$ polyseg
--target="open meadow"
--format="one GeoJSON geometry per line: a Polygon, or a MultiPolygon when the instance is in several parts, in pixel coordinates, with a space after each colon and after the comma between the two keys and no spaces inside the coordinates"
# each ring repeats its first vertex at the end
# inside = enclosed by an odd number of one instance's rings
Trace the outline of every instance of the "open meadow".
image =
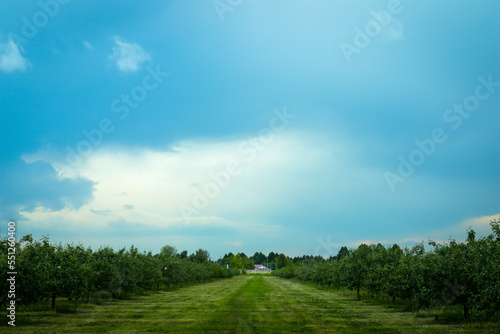
{"type": "Polygon", "coordinates": [[[382,305],[373,305],[363,301],[356,300],[355,295],[343,290],[325,289],[315,286],[267,275],[240,275],[229,279],[225,279],[169,291],[163,291],[143,296],[136,296],[127,300],[116,300],[105,302],[100,305],[93,303],[81,304],[76,308],[65,313],[35,309],[19,311],[15,328],[0,327],[1,332],[22,333],[201,333],[465,333],[499,333],[500,325],[489,322],[484,323],[464,322],[451,324],[435,320],[435,315],[406,312],[382,305]]]}

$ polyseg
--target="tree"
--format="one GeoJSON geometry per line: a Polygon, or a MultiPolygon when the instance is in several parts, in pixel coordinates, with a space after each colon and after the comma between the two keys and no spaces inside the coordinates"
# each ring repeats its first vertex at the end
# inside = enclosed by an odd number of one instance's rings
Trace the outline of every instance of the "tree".
{"type": "Polygon", "coordinates": [[[42,237],[41,242],[33,240],[32,235],[26,235],[21,239],[18,248],[17,246],[18,253],[16,258],[17,264],[18,279],[16,282],[16,296],[18,296],[23,304],[30,304],[38,302],[49,297],[49,281],[53,279],[53,265],[51,261],[53,257],[54,248],[49,242],[48,237],[42,237]]]}
{"type": "Polygon", "coordinates": [[[349,250],[346,248],[348,247],[342,246],[337,255],[337,260],[339,261],[348,256],[349,256],[349,250]]]}
{"type": "Polygon", "coordinates": [[[403,255],[403,252],[400,247],[395,243],[391,248],[388,249],[386,255],[386,259],[383,270],[385,278],[383,282],[383,291],[389,295],[394,303],[398,291],[396,287],[398,283],[401,278],[398,274],[398,268],[401,263],[401,259],[403,255]]]}
{"type": "Polygon", "coordinates": [[[47,252],[49,265],[48,269],[49,275],[46,283],[47,291],[50,296],[52,309],[55,309],[57,296],[66,297],[71,300],[76,300],[87,296],[90,289],[90,278],[93,273],[90,266],[90,251],[85,250],[82,246],[75,246],[69,244],[63,247],[61,244],[55,247],[51,245],[47,248],[47,252]]]}
{"type": "MultiPolygon", "coordinates": [[[[484,312],[485,316],[491,316],[500,309],[498,277],[500,277],[500,247],[498,242],[493,242],[495,236],[493,235],[476,240],[474,229],[469,229],[467,240],[463,243],[451,239],[448,245],[441,245],[431,241],[428,243],[435,247],[434,251],[425,257],[433,259],[436,267],[434,275],[423,284],[428,294],[420,296],[421,303],[425,305],[441,304],[450,305],[462,305],[464,317],[469,319],[471,310],[484,312]]],[[[495,223],[492,221],[492,229],[495,233],[495,223]]]]}
{"type": "Polygon", "coordinates": [[[270,252],[268,256],[268,261],[270,262],[274,262],[276,257],[277,257],[277,254],[273,253],[275,252],[270,252]]]}
{"type": "Polygon", "coordinates": [[[180,254],[180,258],[182,259],[186,259],[188,256],[188,251],[186,250],[182,251],[180,254]]]}
{"type": "Polygon", "coordinates": [[[370,252],[368,253],[367,266],[367,273],[364,284],[370,293],[372,297],[380,293],[383,289],[387,276],[387,270],[388,260],[387,251],[385,247],[379,243],[380,244],[370,246],[370,252]]]}
{"type": "Polygon", "coordinates": [[[293,262],[289,259],[282,253],[283,254],[279,254],[276,258],[276,269],[280,269],[286,267],[287,265],[292,263],[293,262]]]}
{"type": "Polygon", "coordinates": [[[262,264],[266,265],[267,263],[267,257],[261,252],[255,252],[255,253],[252,257],[253,260],[255,264],[262,264]]]}
{"type": "Polygon", "coordinates": [[[200,249],[197,250],[195,254],[190,255],[190,259],[196,263],[204,264],[209,262],[210,258],[210,253],[206,250],[204,250],[200,248],[200,249]]]}
{"type": "Polygon", "coordinates": [[[230,252],[229,254],[225,254],[221,261],[221,265],[227,267],[227,265],[231,265],[231,261],[234,256],[233,253],[230,252]]]}
{"type": "Polygon", "coordinates": [[[126,293],[131,293],[137,288],[139,281],[142,279],[143,273],[139,270],[136,269],[140,267],[138,256],[139,253],[137,248],[132,245],[128,251],[124,248],[120,249],[117,254],[117,268],[119,273],[121,286],[121,290],[126,293]]]}
{"type": "MultiPolygon", "coordinates": [[[[139,270],[143,273],[140,280],[137,285],[145,290],[151,290],[155,288],[159,288],[160,283],[162,278],[162,274],[160,265],[160,261],[158,257],[153,257],[152,252],[145,253],[141,254],[138,254],[138,257],[140,266],[139,270]]],[[[170,257],[176,256],[171,253],[170,252],[170,257]]]]}
{"type": "Polygon", "coordinates": [[[253,269],[255,268],[255,264],[253,259],[246,258],[245,260],[246,260],[244,264],[245,269],[253,269]]]}
{"type": "Polygon", "coordinates": [[[306,263],[302,262],[302,263],[299,262],[295,270],[296,277],[304,281],[308,281],[312,280],[315,268],[314,263],[312,262],[306,263]]]}
{"type": "Polygon", "coordinates": [[[474,241],[471,245],[469,254],[471,261],[473,276],[473,280],[476,290],[470,301],[479,317],[486,318],[494,316],[495,312],[500,311],[500,286],[499,282],[500,272],[500,220],[493,220],[490,224],[492,230],[492,234],[474,241]]]}
{"type": "Polygon", "coordinates": [[[159,261],[162,278],[163,283],[168,287],[177,285],[182,283],[188,281],[188,278],[186,268],[190,262],[176,257],[159,257],[159,261]]]}
{"type": "Polygon", "coordinates": [[[94,252],[91,257],[91,268],[94,274],[93,287],[95,291],[107,291],[115,296],[121,292],[121,275],[118,268],[118,254],[114,252],[112,248],[108,247],[101,247],[98,251],[94,252]]]}
{"type": "MultiPolygon", "coordinates": [[[[166,245],[162,247],[160,251],[160,255],[162,255],[168,257],[173,257],[177,255],[177,250],[175,247],[168,245],[166,245]]],[[[187,251],[186,252],[187,254],[187,251]]]]}
{"type": "Polygon", "coordinates": [[[240,255],[238,254],[234,256],[233,255],[231,262],[231,268],[241,269],[245,268],[243,266],[243,261],[240,255]]]}
{"type": "Polygon", "coordinates": [[[333,283],[335,283],[334,279],[335,277],[334,271],[335,269],[332,262],[323,261],[316,264],[314,272],[312,276],[312,280],[316,283],[320,284],[324,286],[328,286],[330,288],[333,283]]]}
{"type": "Polygon", "coordinates": [[[371,252],[370,247],[362,243],[357,249],[350,252],[349,256],[345,258],[342,262],[343,265],[341,270],[342,270],[344,274],[343,278],[346,285],[350,290],[356,289],[358,298],[359,298],[360,294],[360,289],[365,283],[365,279],[367,275],[369,266],[369,261],[368,257],[370,252],[371,252]]]}
{"type": "Polygon", "coordinates": [[[393,292],[395,296],[407,300],[412,299],[420,292],[420,288],[423,283],[422,270],[423,258],[425,254],[425,249],[423,243],[420,243],[413,246],[411,249],[405,248],[395,269],[392,278],[387,284],[391,284],[386,289],[393,292]]]}
{"type": "Polygon", "coordinates": [[[435,244],[436,248],[435,252],[438,254],[438,266],[440,269],[440,275],[436,275],[442,283],[434,285],[440,288],[442,303],[454,305],[453,304],[462,305],[465,319],[470,317],[469,312],[471,308],[471,299],[478,291],[476,284],[474,284],[473,276],[475,275],[470,255],[470,249],[474,241],[474,233],[471,233],[466,243],[458,243],[453,239],[448,246],[444,246],[435,244]]]}

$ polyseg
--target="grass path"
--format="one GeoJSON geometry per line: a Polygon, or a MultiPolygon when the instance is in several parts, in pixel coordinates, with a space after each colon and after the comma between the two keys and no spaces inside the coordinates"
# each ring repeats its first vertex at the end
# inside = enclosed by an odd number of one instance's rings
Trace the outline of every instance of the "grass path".
{"type": "MultiPolygon", "coordinates": [[[[174,333],[367,333],[485,333],[480,330],[466,329],[462,326],[440,325],[427,318],[417,318],[411,313],[399,312],[383,307],[348,299],[334,292],[321,289],[287,280],[269,276],[246,275],[167,292],[162,292],[152,295],[129,300],[115,302],[99,306],[88,305],[78,314],[63,314],[32,312],[18,314],[18,318],[23,318],[27,325],[17,326],[12,333],[157,333],[169,332],[174,333]]],[[[0,327],[0,331],[7,332],[10,328],[0,327]]]]}

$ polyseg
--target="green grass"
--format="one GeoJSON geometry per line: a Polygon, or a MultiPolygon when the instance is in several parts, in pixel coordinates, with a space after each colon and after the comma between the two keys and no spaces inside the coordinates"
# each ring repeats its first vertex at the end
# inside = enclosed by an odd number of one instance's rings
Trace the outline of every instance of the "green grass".
{"type": "MultiPolygon", "coordinates": [[[[435,320],[435,314],[417,314],[397,310],[388,306],[371,304],[357,300],[345,292],[338,292],[267,275],[243,275],[231,278],[170,291],[166,291],[144,296],[137,296],[132,299],[106,302],[101,305],[83,304],[76,309],[76,313],[60,313],[33,308],[17,312],[17,328],[0,327],[0,332],[25,333],[500,333],[499,323],[470,323],[446,324],[435,320]]],[[[73,310],[72,306],[67,308],[73,310]]]]}

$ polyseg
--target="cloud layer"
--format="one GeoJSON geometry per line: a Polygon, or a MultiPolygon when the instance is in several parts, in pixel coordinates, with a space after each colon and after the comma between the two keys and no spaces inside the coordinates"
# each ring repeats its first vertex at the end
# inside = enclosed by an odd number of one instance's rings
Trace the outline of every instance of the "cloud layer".
{"type": "MultiPolygon", "coordinates": [[[[364,242],[399,243],[418,242],[431,237],[437,240],[446,240],[450,236],[463,236],[468,224],[480,226],[479,233],[489,233],[484,223],[494,215],[460,223],[450,221],[452,226],[441,230],[427,226],[425,234],[418,230],[418,220],[407,216],[419,206],[437,214],[442,210],[436,201],[443,196],[449,196],[453,189],[438,191],[428,198],[412,195],[437,186],[435,180],[423,177],[412,187],[395,195],[387,191],[382,171],[376,166],[368,163],[358,142],[342,140],[331,134],[288,130],[277,135],[265,145],[251,146],[252,142],[265,142],[257,136],[247,139],[216,141],[199,139],[179,142],[160,150],[147,148],[126,149],[122,147],[104,146],[89,157],[75,169],[58,170],[60,180],[87,180],[92,186],[92,196],[81,206],[48,207],[42,204],[30,210],[20,211],[27,225],[52,231],[70,231],[84,236],[88,230],[104,230],[106,235],[122,235],[124,230],[150,236],[175,235],[194,244],[209,235],[220,243],[217,250],[229,245],[239,248],[255,243],[247,238],[252,236],[263,245],[284,238],[294,239],[300,235],[305,238],[302,251],[310,254],[318,247],[317,240],[326,236],[324,231],[335,241],[328,241],[328,247],[337,250],[342,245],[356,245],[364,242]],[[388,232],[388,227],[397,231],[396,225],[414,224],[415,230],[403,240],[388,232]],[[239,173],[232,175],[227,173],[229,162],[239,165],[239,173]],[[387,220],[388,215],[376,214],[382,208],[392,211],[393,219],[387,220]],[[364,230],[356,233],[358,237],[348,236],[352,228],[358,229],[364,225],[364,230]],[[193,209],[187,220],[183,210],[186,206],[193,209]],[[314,221],[316,225],[308,225],[308,221],[314,221]]],[[[25,157],[30,163],[39,160],[52,164],[48,151],[25,157]]],[[[149,247],[162,247],[163,240],[148,242],[149,247]]],[[[60,164],[53,164],[57,170],[60,164]]]]}

